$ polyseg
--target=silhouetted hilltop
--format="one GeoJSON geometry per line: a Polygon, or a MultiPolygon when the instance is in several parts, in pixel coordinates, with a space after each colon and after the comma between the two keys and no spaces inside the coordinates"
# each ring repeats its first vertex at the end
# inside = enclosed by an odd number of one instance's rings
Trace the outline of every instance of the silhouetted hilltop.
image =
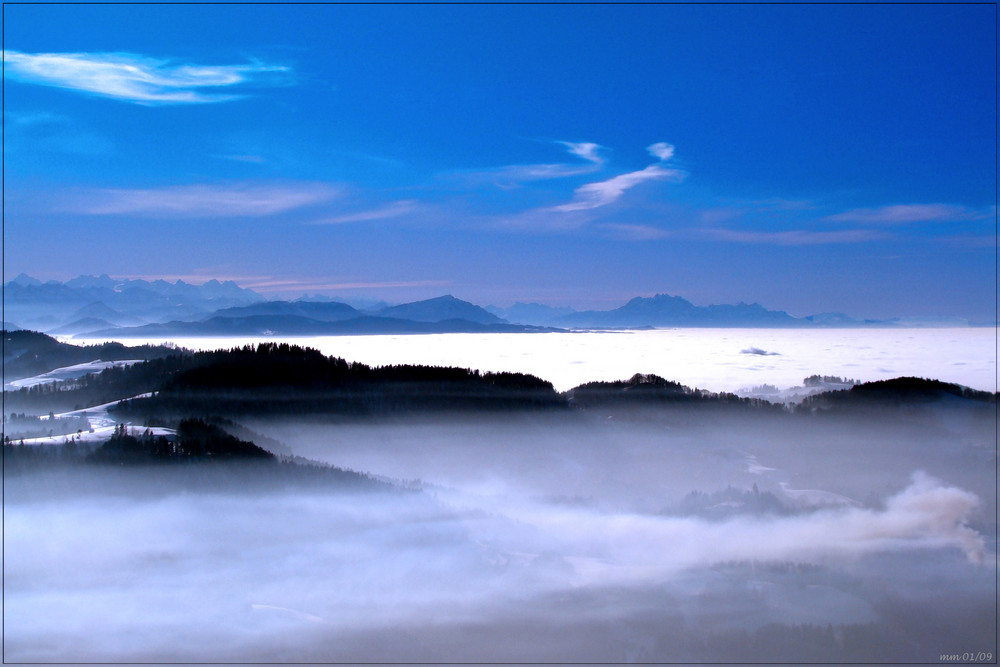
{"type": "Polygon", "coordinates": [[[54,335],[66,335],[70,336],[90,334],[100,331],[107,331],[115,329],[116,325],[111,322],[99,318],[89,317],[85,317],[73,321],[65,325],[53,328],[47,330],[47,333],[54,335]]]}
{"type": "Polygon", "coordinates": [[[80,308],[69,316],[70,320],[93,319],[97,319],[105,321],[115,326],[128,326],[142,324],[142,320],[136,317],[124,314],[108,306],[104,303],[100,301],[96,301],[80,308]]]}
{"type": "Polygon", "coordinates": [[[187,462],[193,461],[218,462],[244,460],[275,462],[275,456],[251,442],[241,440],[225,432],[221,428],[198,419],[184,419],[178,426],[175,439],[152,435],[149,430],[139,435],[129,434],[124,426],[118,428],[108,440],[88,456],[88,461],[97,463],[124,464],[134,465],[139,464],[187,462]]]}
{"type": "Polygon", "coordinates": [[[968,404],[996,405],[997,395],[951,383],[942,382],[938,380],[910,377],[902,377],[893,379],[857,384],[849,389],[818,394],[804,399],[798,409],[804,411],[845,409],[863,407],[908,406],[925,406],[951,399],[961,399],[968,404]]]}
{"type": "Polygon", "coordinates": [[[568,400],[575,406],[583,408],[604,408],[611,407],[673,405],[685,404],[692,405],[730,405],[774,408],[771,404],[760,399],[742,398],[734,394],[710,392],[691,388],[653,374],[636,374],[628,380],[609,382],[590,382],[571,389],[567,393],[568,400]]]}
{"type": "Polygon", "coordinates": [[[5,383],[20,378],[43,374],[57,368],[95,361],[113,361],[162,358],[183,352],[173,347],[148,345],[129,347],[117,342],[111,342],[97,345],[81,346],[66,344],[44,334],[28,330],[4,331],[0,332],[4,337],[3,371],[5,383]]]}
{"type": "Polygon", "coordinates": [[[374,367],[322,355],[318,351],[285,344],[261,344],[227,351],[196,353],[178,369],[162,376],[155,396],[131,401],[119,407],[120,414],[131,416],[205,414],[221,415],[318,414],[357,416],[416,410],[502,410],[565,407],[565,401],[549,383],[533,376],[514,373],[483,373],[467,369],[405,365],[374,367]]]}

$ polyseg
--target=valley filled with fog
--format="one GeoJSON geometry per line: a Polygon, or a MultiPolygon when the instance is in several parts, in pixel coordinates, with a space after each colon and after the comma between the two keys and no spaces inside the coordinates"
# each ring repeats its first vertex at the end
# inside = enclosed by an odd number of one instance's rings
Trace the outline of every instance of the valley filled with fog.
{"type": "MultiPolygon", "coordinates": [[[[621,333],[351,337],[294,341],[340,357],[380,365],[404,362],[534,373],[565,393],[488,410],[432,407],[353,414],[335,409],[344,396],[307,389],[316,409],[260,409],[286,399],[290,389],[264,383],[232,402],[219,361],[182,390],[171,384],[123,408],[101,407],[100,417],[163,430],[181,397],[191,395],[230,432],[281,457],[276,463],[79,465],[67,462],[91,445],[85,436],[51,465],[4,466],[5,660],[10,661],[229,661],[880,662],[937,662],[941,655],[973,652],[996,657],[996,395],[907,382],[823,395],[861,382],[916,374],[993,392],[993,330],[963,330],[682,330],[621,333]],[[625,383],[578,386],[593,380],[627,380],[637,371],[716,391],[769,384],[787,390],[815,372],[814,397],[797,406],[686,391],[649,375],[625,383]]],[[[245,341],[204,339],[201,349],[232,348],[245,341]]],[[[25,444],[14,453],[57,451],[25,444]]],[[[108,370],[123,374],[143,368],[137,364],[108,370]]]]}

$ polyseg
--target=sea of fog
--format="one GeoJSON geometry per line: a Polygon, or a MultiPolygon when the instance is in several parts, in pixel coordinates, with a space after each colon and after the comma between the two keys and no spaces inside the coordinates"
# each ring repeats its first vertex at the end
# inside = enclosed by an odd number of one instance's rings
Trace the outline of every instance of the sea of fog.
{"type": "MultiPolygon", "coordinates": [[[[652,373],[689,386],[715,391],[734,391],[767,383],[782,389],[800,385],[806,376],[820,374],[870,381],[905,376],[933,378],[982,390],[996,391],[997,332],[992,328],[860,328],[836,329],[687,328],[629,331],[526,334],[443,334],[295,337],[270,337],[262,340],[283,341],[314,348],[331,355],[372,365],[419,364],[529,373],[550,381],[560,392],[589,381],[626,379],[636,373],[652,373]]],[[[211,350],[257,343],[261,337],[128,338],[126,345],[171,342],[190,349],[211,350]]]]}
{"type": "MultiPolygon", "coordinates": [[[[426,415],[346,422],[298,415],[247,417],[244,425],[292,454],[398,482],[365,492],[345,485],[268,484],[272,470],[242,476],[223,466],[68,467],[21,475],[4,468],[4,661],[9,662],[279,662],[809,663],[814,664],[992,662],[997,654],[996,412],[958,401],[943,402],[930,413],[821,416],[775,412],[471,415],[426,415]]],[[[564,390],[586,381],[650,373],[715,391],[766,383],[788,387],[815,373],[867,380],[917,374],[993,391],[997,367],[993,329],[683,329],[608,333],[368,336],[281,339],[369,365],[418,363],[534,373],[564,390]]],[[[172,339],[192,349],[227,348],[259,341],[247,338],[172,339]]]]}

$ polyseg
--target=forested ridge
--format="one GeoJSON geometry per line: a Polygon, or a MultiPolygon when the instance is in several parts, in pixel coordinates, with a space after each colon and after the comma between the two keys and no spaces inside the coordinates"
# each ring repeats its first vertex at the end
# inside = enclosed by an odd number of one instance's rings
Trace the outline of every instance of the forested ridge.
{"type": "Polygon", "coordinates": [[[176,354],[124,367],[115,367],[71,381],[44,384],[5,393],[6,410],[41,413],[76,410],[156,392],[153,398],[135,400],[121,406],[124,415],[193,414],[260,414],[326,412],[349,414],[374,414],[397,410],[426,409],[531,409],[565,407],[565,400],[548,382],[527,374],[481,372],[469,369],[407,365],[376,367],[326,356],[317,351],[283,343],[266,343],[227,350],[176,354]]]}
{"type": "MultiPolygon", "coordinates": [[[[568,409],[725,407],[769,412],[785,410],[764,400],[691,388],[655,375],[637,374],[624,381],[585,383],[560,395],[549,382],[528,374],[413,365],[372,366],[323,355],[319,351],[285,343],[263,343],[225,350],[194,352],[161,347],[144,350],[155,357],[126,367],[114,367],[76,379],[43,384],[4,393],[5,412],[35,414],[59,413],[120,401],[151,393],[152,397],[130,400],[117,408],[123,418],[144,419],[210,415],[328,414],[362,416],[417,410],[561,410],[568,409]]],[[[925,405],[949,396],[975,404],[996,405],[996,395],[938,381],[915,378],[898,378],[891,380],[856,384],[848,390],[827,392],[807,398],[795,411],[801,413],[925,405]]],[[[37,343],[36,351],[56,344],[57,357],[65,346],[41,334],[14,331],[37,343]]],[[[107,347],[115,355],[130,356],[115,347],[107,347]]]]}
{"type": "Polygon", "coordinates": [[[95,361],[117,361],[141,359],[156,359],[176,355],[185,352],[169,345],[145,345],[128,347],[118,342],[82,346],[63,343],[45,334],[26,330],[6,331],[2,332],[3,340],[3,372],[5,381],[42,374],[57,368],[95,361]]]}

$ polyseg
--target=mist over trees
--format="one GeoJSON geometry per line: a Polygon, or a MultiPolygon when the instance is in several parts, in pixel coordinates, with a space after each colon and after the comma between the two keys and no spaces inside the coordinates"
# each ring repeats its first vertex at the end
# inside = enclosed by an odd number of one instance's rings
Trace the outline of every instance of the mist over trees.
{"type": "Polygon", "coordinates": [[[820,375],[816,382],[848,387],[785,405],[698,389],[649,373],[614,382],[589,382],[562,393],[533,375],[414,365],[369,366],[293,345],[271,343],[210,352],[173,351],[132,365],[7,392],[3,450],[9,655],[31,661],[67,657],[99,661],[383,661],[822,662],[935,661],[955,643],[996,655],[996,625],[991,569],[995,564],[996,395],[919,377],[860,384],[820,375]],[[118,423],[89,432],[85,412],[118,423]],[[137,599],[157,601],[154,612],[129,612],[137,599]],[[55,444],[18,444],[52,432],[55,444]]]}

